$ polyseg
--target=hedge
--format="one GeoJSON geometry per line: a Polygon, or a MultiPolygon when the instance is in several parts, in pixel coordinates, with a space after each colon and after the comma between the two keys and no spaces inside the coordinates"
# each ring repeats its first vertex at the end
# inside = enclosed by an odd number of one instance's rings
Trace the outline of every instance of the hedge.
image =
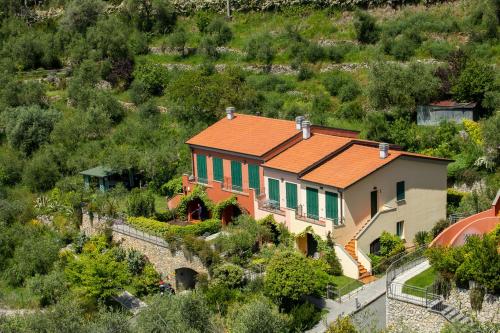
{"type": "Polygon", "coordinates": [[[188,203],[196,199],[197,198],[201,200],[204,204],[206,208],[209,212],[213,212],[215,205],[201,186],[196,186],[191,193],[182,197],[178,205],[177,206],[176,211],[178,218],[183,219],[187,219],[187,209],[188,203]]]}
{"type": "MultiPolygon", "coordinates": [[[[317,8],[326,8],[330,7],[343,8],[365,7],[388,6],[397,6],[421,3],[427,5],[435,3],[444,2],[444,0],[231,0],[231,11],[265,11],[295,6],[311,5],[317,8]]],[[[226,0],[172,0],[171,2],[175,7],[178,12],[185,13],[190,13],[203,10],[215,11],[223,14],[226,10],[226,0]]]]}
{"type": "Polygon", "coordinates": [[[192,236],[200,236],[207,233],[212,234],[221,230],[221,221],[217,219],[211,219],[195,224],[183,226],[174,225],[148,218],[142,217],[128,217],[127,223],[135,228],[163,238],[167,235],[176,235],[180,237],[191,235],[192,236]]]}

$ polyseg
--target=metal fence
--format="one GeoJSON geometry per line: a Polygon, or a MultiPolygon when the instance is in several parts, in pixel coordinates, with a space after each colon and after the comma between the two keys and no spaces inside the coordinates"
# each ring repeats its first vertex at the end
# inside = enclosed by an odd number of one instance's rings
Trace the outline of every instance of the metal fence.
{"type": "Polygon", "coordinates": [[[406,271],[420,264],[426,260],[424,254],[426,247],[424,246],[415,249],[409,253],[405,252],[402,253],[392,261],[386,270],[386,274],[387,278],[386,283],[389,290],[389,286],[396,277],[406,271]]]}
{"type": "Polygon", "coordinates": [[[107,218],[107,222],[108,222],[113,231],[121,234],[136,238],[160,247],[169,248],[168,243],[163,239],[159,237],[143,231],[132,227],[124,222],[124,220],[120,218],[107,218]]]}

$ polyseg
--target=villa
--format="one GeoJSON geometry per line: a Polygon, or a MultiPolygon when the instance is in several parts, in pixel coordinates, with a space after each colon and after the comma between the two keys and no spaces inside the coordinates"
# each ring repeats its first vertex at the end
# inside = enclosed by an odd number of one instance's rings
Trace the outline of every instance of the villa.
{"type": "Polygon", "coordinates": [[[240,208],[257,219],[272,214],[277,221],[284,224],[292,233],[305,235],[297,240],[297,247],[307,255],[315,255],[317,245],[311,232],[325,239],[329,235],[335,240],[337,253],[346,275],[355,278],[364,278],[370,275],[372,267],[368,254],[378,252],[380,248],[379,237],[384,230],[398,235],[410,246],[415,235],[418,231],[431,229],[435,222],[446,217],[447,160],[403,151],[397,146],[359,139],[359,132],[313,125],[302,117],[297,117],[296,122],[235,113],[233,108],[226,108],[227,117],[217,122],[187,141],[192,153],[192,175],[182,177],[185,194],[191,192],[197,184],[204,186],[209,197],[216,202],[235,196],[240,208]]]}

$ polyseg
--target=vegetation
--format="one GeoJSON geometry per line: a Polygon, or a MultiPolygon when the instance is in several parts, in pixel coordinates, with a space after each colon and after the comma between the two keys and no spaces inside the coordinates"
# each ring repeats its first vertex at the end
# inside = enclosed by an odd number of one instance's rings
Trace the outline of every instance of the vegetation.
{"type": "MultiPolygon", "coordinates": [[[[94,0],[42,1],[0,1],[0,238],[1,306],[44,308],[44,312],[0,319],[0,331],[36,332],[165,331],[303,331],[318,323],[320,311],[300,299],[305,294],[323,295],[326,284],[346,284],[331,242],[319,242],[320,261],[307,258],[292,250],[293,235],[269,218],[258,221],[243,216],[211,245],[198,236],[219,231],[222,206],[236,203],[231,199],[219,205],[209,202],[201,189],[182,199],[178,211],[160,210],[157,203],[183,191],[179,175],[190,170],[190,152],[183,142],[225,115],[224,108],[233,104],[239,112],[286,119],[304,115],[315,124],[359,130],[365,139],[393,142],[410,151],[450,158],[448,183],[466,190],[450,199],[448,213],[473,213],[488,208],[500,184],[498,175],[500,116],[498,112],[498,4],[490,0],[475,0],[462,6],[454,2],[425,2],[426,6],[401,1],[394,11],[376,7],[385,2],[358,1],[359,7],[352,15],[342,11],[348,3],[329,0],[313,6],[289,6],[287,0],[279,10],[235,0],[231,22],[209,11],[174,0],[127,0],[123,2],[94,0]],[[129,225],[165,238],[173,249],[184,249],[199,256],[217,278],[209,282],[200,275],[196,292],[185,296],[147,299],[151,305],[132,324],[111,299],[124,288],[143,298],[156,294],[159,275],[140,253],[122,251],[106,235],[89,239],[78,232],[84,202],[91,216],[128,214],[129,225]],[[441,98],[478,103],[478,122],[444,123],[435,127],[416,126],[416,107],[441,98]],[[85,189],[79,172],[100,165],[135,173],[143,190],[128,191],[121,185],[103,194],[94,187],[85,189]],[[187,216],[187,202],[199,198],[213,215],[197,225],[179,226],[187,216]],[[49,220],[42,223],[35,218],[42,215],[49,220]],[[285,261],[297,271],[282,266],[285,261]],[[248,271],[257,276],[249,281],[248,271]]],[[[440,275],[451,276],[459,284],[472,279],[487,290],[498,290],[496,266],[483,264],[498,259],[493,250],[495,241],[490,236],[473,240],[461,250],[437,250],[429,255],[440,275]]],[[[403,243],[394,236],[384,234],[379,260],[401,251],[403,243]]],[[[432,230],[433,236],[444,227],[443,223],[432,230]]]]}

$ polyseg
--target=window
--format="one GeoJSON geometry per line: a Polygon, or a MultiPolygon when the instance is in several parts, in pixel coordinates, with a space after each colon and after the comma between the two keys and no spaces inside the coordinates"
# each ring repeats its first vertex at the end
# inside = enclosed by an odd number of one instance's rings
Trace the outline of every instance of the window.
{"type": "Polygon", "coordinates": [[[259,167],[258,165],[248,164],[249,185],[250,188],[254,189],[256,194],[259,195],[260,193],[260,182],[259,167]]]}
{"type": "Polygon", "coordinates": [[[397,222],[396,227],[396,235],[400,237],[402,240],[404,237],[403,233],[404,231],[404,221],[399,221],[401,222],[397,222]]]}
{"type": "Polygon", "coordinates": [[[397,201],[405,200],[405,182],[403,181],[399,181],[401,182],[397,182],[397,201]]]}
{"type": "Polygon", "coordinates": [[[286,207],[292,209],[296,209],[297,207],[297,184],[287,182],[286,185],[286,207]]]}
{"type": "Polygon", "coordinates": [[[370,254],[379,254],[380,252],[380,238],[378,238],[376,239],[370,243],[370,254]]]}
{"type": "Polygon", "coordinates": [[[237,191],[242,191],[242,171],[241,162],[235,161],[231,161],[231,172],[232,186],[232,190],[237,191]]]}
{"type": "Polygon", "coordinates": [[[271,204],[277,208],[279,208],[280,204],[280,192],[279,181],[275,179],[269,178],[268,179],[269,195],[269,199],[271,202],[271,204]]]}
{"type": "Polygon", "coordinates": [[[336,193],[326,191],[325,194],[325,200],[326,218],[333,220],[335,225],[338,225],[338,194],[336,193]]]}
{"type": "Polygon", "coordinates": [[[197,174],[198,182],[206,184],[208,182],[207,173],[206,156],[204,155],[198,154],[196,155],[197,165],[197,174]]]}
{"type": "Polygon", "coordinates": [[[223,174],[223,161],[221,158],[213,157],[213,179],[216,181],[221,181],[222,183],[224,175],[223,174]]]}
{"type": "Polygon", "coordinates": [[[307,217],[313,219],[317,220],[319,219],[319,215],[318,194],[318,190],[316,189],[307,187],[306,190],[307,217]]]}

